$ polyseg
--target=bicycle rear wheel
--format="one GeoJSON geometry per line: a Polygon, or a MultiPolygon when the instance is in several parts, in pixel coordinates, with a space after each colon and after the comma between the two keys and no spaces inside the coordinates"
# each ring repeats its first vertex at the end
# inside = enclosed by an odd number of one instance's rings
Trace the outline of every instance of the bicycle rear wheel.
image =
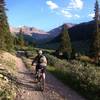
{"type": "Polygon", "coordinates": [[[41,91],[44,91],[45,89],[45,80],[42,76],[41,78],[40,85],[41,91]]]}

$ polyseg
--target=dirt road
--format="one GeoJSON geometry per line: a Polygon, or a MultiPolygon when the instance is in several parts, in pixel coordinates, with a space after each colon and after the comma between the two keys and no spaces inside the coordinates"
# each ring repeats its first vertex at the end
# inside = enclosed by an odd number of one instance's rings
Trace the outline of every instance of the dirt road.
{"type": "Polygon", "coordinates": [[[26,68],[24,64],[20,58],[18,58],[16,62],[17,63],[18,73],[17,78],[18,76],[18,80],[20,83],[20,88],[18,93],[17,94],[16,100],[87,100],[85,99],[80,96],[75,92],[68,87],[63,84],[59,81],[53,76],[49,73],[46,74],[47,78],[46,76],[46,88],[44,92],[42,92],[39,90],[39,86],[34,82],[34,76],[32,72],[27,69],[26,68]]]}

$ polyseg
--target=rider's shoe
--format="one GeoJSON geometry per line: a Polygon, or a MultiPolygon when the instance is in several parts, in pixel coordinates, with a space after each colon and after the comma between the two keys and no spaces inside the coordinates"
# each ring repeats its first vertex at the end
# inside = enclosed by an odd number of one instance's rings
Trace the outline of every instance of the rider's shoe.
{"type": "Polygon", "coordinates": [[[35,80],[36,84],[38,81],[38,79],[36,77],[35,80]]]}

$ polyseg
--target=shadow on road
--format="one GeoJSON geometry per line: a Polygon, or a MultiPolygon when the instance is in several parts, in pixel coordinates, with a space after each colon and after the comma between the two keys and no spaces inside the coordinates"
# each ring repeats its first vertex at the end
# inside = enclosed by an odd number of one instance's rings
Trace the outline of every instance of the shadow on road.
{"type": "Polygon", "coordinates": [[[27,79],[29,78],[26,78],[22,77],[24,78],[19,78],[16,82],[17,86],[21,88],[24,88],[25,90],[34,91],[40,91],[38,84],[38,82],[36,81],[34,76],[33,73],[23,72],[19,72],[20,74],[27,75],[31,78],[27,79]]]}

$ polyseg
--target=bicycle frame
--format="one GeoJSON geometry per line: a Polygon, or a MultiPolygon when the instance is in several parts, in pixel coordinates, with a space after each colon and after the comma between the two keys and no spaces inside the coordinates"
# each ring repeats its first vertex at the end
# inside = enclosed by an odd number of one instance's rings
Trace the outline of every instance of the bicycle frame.
{"type": "Polygon", "coordinates": [[[40,87],[42,91],[44,91],[45,83],[45,73],[42,72],[42,69],[39,69],[37,75],[38,82],[40,83],[40,87]]]}

